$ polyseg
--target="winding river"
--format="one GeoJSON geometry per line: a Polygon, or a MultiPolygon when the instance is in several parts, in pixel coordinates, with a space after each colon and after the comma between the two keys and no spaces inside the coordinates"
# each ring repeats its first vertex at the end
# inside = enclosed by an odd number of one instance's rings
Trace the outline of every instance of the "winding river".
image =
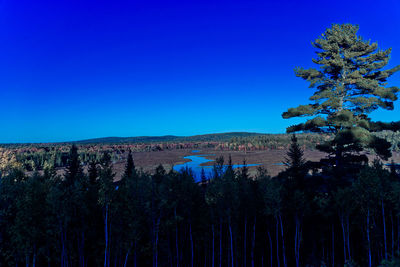
{"type": "MultiPolygon", "coordinates": [[[[185,156],[184,159],[189,159],[190,161],[183,164],[181,164],[175,165],[173,169],[176,171],[180,171],[185,168],[190,168],[193,172],[195,180],[198,181],[201,179],[201,172],[203,168],[204,170],[207,178],[211,178],[212,175],[213,165],[209,166],[201,166],[201,164],[209,162],[213,162],[214,160],[207,159],[206,157],[210,156],[214,156],[216,155],[212,155],[208,154],[210,155],[197,155],[185,156]]],[[[232,166],[234,167],[232,168],[240,168],[244,166],[243,164],[236,164],[232,166]]],[[[257,166],[261,164],[247,164],[248,167],[253,166],[257,166]]],[[[201,151],[195,150],[194,149],[193,153],[197,153],[201,151]]],[[[226,164],[225,167],[227,166],[226,164]]]]}

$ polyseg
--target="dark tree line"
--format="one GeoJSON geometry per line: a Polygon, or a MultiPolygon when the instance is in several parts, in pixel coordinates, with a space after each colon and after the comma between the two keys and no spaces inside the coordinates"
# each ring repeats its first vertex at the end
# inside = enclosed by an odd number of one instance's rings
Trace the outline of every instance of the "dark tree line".
{"type": "Polygon", "coordinates": [[[223,157],[216,160],[212,177],[204,177],[197,183],[190,169],[184,169],[180,172],[166,172],[160,165],[152,175],[136,170],[131,154],[128,156],[125,173],[120,181],[115,182],[109,154],[105,153],[98,162],[92,160],[87,174],[83,172],[76,146],[71,147],[68,162],[68,169],[64,176],[57,176],[53,168],[48,168],[42,173],[36,172],[29,176],[16,168],[0,179],[0,249],[2,266],[245,266],[342,266],[369,265],[376,266],[383,261],[398,264],[397,254],[400,249],[400,181],[395,169],[388,170],[377,160],[370,166],[364,164],[350,182],[342,183],[335,180],[335,174],[328,171],[312,173],[312,165],[306,162],[294,136],[287,154],[286,170],[272,179],[262,167],[255,177],[250,177],[247,166],[234,171],[230,158],[225,166],[223,157]]]}

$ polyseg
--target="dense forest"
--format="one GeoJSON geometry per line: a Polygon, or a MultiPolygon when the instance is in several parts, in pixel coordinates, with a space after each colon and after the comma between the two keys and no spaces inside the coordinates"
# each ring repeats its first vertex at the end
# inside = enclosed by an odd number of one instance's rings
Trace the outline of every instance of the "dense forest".
{"type": "Polygon", "coordinates": [[[68,172],[63,176],[56,175],[52,166],[47,167],[43,174],[36,172],[29,176],[17,169],[11,170],[0,179],[0,246],[2,266],[120,266],[249,266],[341,266],[345,263],[349,266],[367,266],[369,258],[374,266],[381,262],[391,262],[392,266],[399,264],[397,254],[400,248],[400,178],[394,167],[387,171],[377,159],[371,166],[364,165],[354,177],[345,179],[326,169],[323,173],[310,171],[311,165],[303,158],[301,149],[294,136],[286,161],[287,169],[272,179],[264,168],[260,168],[256,177],[249,177],[246,166],[235,172],[228,158],[226,168],[222,157],[215,162],[212,178],[203,176],[201,183],[196,183],[190,169],[185,169],[180,172],[166,172],[160,165],[153,176],[136,170],[130,153],[122,180],[115,182],[109,153],[104,153],[99,162],[92,160],[88,173],[83,172],[76,145],[72,147],[68,156],[68,172]]]}

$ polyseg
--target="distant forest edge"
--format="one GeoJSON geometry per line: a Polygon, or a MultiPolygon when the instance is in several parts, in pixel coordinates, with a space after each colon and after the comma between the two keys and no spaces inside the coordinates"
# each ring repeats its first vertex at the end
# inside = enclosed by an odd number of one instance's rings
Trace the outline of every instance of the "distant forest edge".
{"type": "MultiPolygon", "coordinates": [[[[137,152],[143,152],[160,151],[182,149],[210,149],[218,151],[253,151],[279,149],[285,150],[290,146],[291,138],[291,134],[267,134],[240,132],[233,132],[231,133],[225,133],[200,135],[185,137],[172,136],[150,137],[113,137],[92,139],[74,142],[57,143],[25,144],[6,144],[0,145],[0,170],[13,167],[22,167],[26,170],[30,171],[37,170],[42,170],[47,166],[62,167],[66,167],[68,159],[70,147],[73,143],[78,145],[78,153],[83,164],[86,165],[92,160],[99,160],[104,152],[108,152],[113,162],[125,160],[128,151],[137,152]]],[[[326,141],[331,139],[330,135],[317,134],[313,133],[304,133],[302,134],[297,134],[299,145],[304,149],[315,149],[315,146],[326,141]]]]}
{"type": "Polygon", "coordinates": [[[74,142],[78,144],[103,143],[146,143],[169,142],[196,142],[219,141],[229,141],[233,138],[246,138],[260,136],[281,135],[279,134],[268,134],[248,132],[228,132],[224,133],[217,133],[200,135],[186,136],[176,136],[172,135],[158,136],[147,136],[125,137],[112,137],[96,138],[78,141],[74,142]]]}
{"type": "MultiPolygon", "coordinates": [[[[229,132],[225,133],[219,133],[199,135],[189,136],[175,136],[171,135],[161,136],[149,136],[127,137],[113,137],[97,138],[78,141],[71,143],[82,144],[113,144],[142,143],[146,144],[163,143],[212,142],[224,142],[229,144],[229,148],[235,150],[241,150],[240,145],[251,146],[248,148],[265,149],[278,149],[287,148],[291,138],[291,134],[274,134],[247,132],[229,132]]],[[[298,133],[297,136],[299,144],[307,149],[315,149],[315,145],[328,140],[331,139],[331,135],[318,133],[298,133]]],[[[396,132],[388,130],[377,132],[373,134],[387,140],[392,144],[392,150],[399,151],[400,137],[400,132],[396,132]]]]}
{"type": "MultiPolygon", "coordinates": [[[[267,134],[243,132],[230,132],[228,133],[222,133],[201,135],[182,137],[178,136],[130,137],[112,137],[91,139],[73,142],[58,143],[4,144],[0,145],[0,170],[14,166],[21,166],[26,170],[30,171],[37,170],[42,170],[47,166],[62,167],[66,167],[70,146],[73,143],[78,145],[80,157],[85,166],[92,160],[99,160],[104,152],[109,152],[113,162],[125,160],[128,151],[137,152],[143,152],[160,151],[180,149],[213,149],[217,151],[250,151],[271,150],[275,149],[286,150],[290,145],[292,134],[267,134]]],[[[332,139],[332,136],[328,134],[304,133],[296,134],[298,139],[298,143],[304,150],[315,150],[317,145],[332,139]]],[[[400,132],[382,131],[374,134],[391,142],[392,146],[392,151],[399,151],[400,137],[400,132]]]]}

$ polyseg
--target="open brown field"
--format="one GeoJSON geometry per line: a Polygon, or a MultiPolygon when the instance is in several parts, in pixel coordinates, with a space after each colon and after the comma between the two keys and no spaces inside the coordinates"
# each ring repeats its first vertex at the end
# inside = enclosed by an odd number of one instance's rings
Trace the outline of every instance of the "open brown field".
{"type": "MultiPolygon", "coordinates": [[[[245,159],[247,164],[259,164],[265,168],[271,176],[275,176],[285,168],[281,163],[285,160],[287,150],[280,150],[250,151],[246,152],[240,151],[217,151],[212,149],[208,150],[204,149],[197,153],[193,153],[191,149],[181,149],[179,150],[143,152],[135,152],[133,155],[136,167],[146,172],[153,172],[158,165],[162,164],[164,168],[168,171],[175,165],[184,163],[189,161],[188,159],[184,159],[183,157],[193,155],[207,155],[207,159],[215,160],[218,156],[223,156],[227,162],[229,155],[232,157],[233,164],[242,164],[245,159]]],[[[316,161],[327,155],[317,150],[305,150],[304,155],[307,160],[316,161]]],[[[114,169],[117,174],[117,180],[123,172],[125,165],[125,161],[119,161],[114,163],[114,169]]],[[[394,152],[392,158],[394,162],[399,163],[400,161],[400,153],[394,152]]],[[[256,172],[257,166],[249,167],[250,174],[254,175],[256,172]]],[[[207,165],[212,166],[214,162],[208,162],[203,165],[207,165]]],[[[370,160],[373,160],[374,156],[373,155],[369,155],[370,160]]]]}

